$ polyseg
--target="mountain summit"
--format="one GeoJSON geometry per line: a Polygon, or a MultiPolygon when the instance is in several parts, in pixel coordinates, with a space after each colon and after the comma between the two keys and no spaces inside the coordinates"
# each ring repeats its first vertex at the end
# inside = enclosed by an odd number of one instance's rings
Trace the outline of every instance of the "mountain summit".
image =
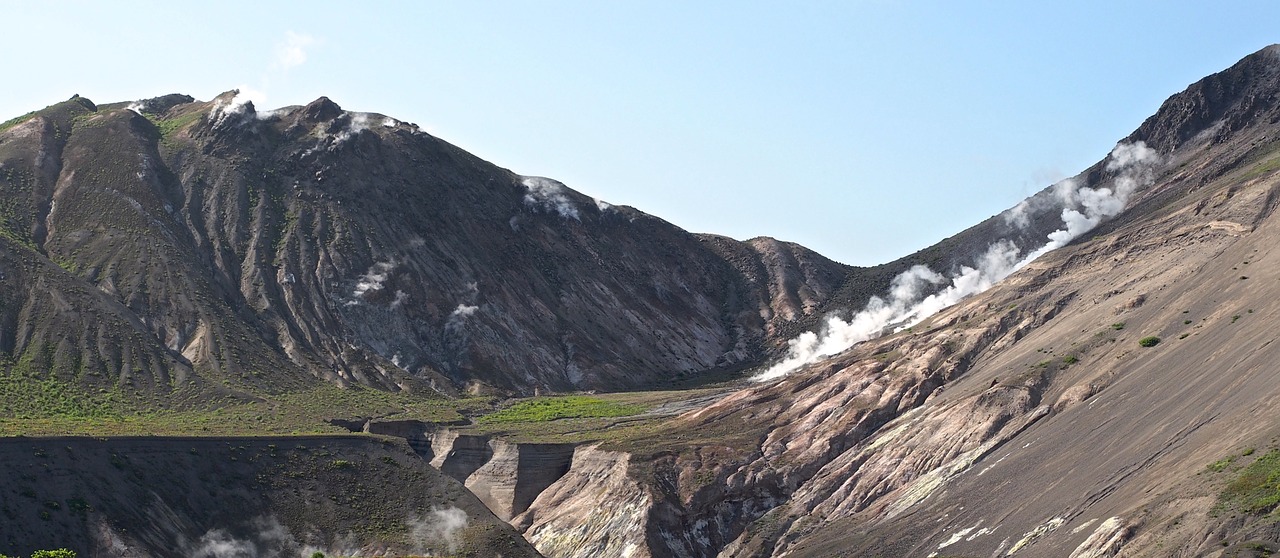
{"type": "Polygon", "coordinates": [[[58,380],[106,390],[121,385],[147,405],[285,390],[322,381],[392,389],[525,393],[543,390],[613,390],[670,383],[752,364],[816,318],[854,270],[796,245],[764,238],[744,242],[687,232],[637,210],[589,198],[552,179],[515,175],[389,116],[347,111],[323,97],[305,106],[264,111],[232,90],[205,103],[177,94],[131,103],[97,105],[79,96],[0,125],[0,352],[22,369],[49,370],[58,380]]]}

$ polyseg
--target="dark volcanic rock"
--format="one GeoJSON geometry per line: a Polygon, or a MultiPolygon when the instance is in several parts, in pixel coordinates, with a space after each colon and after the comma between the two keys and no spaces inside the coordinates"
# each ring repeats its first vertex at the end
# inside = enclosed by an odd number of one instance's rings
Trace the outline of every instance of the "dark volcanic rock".
{"type": "Polygon", "coordinates": [[[760,238],[749,243],[693,235],[637,210],[597,202],[552,180],[515,175],[409,126],[376,114],[346,112],[327,98],[261,115],[230,91],[205,104],[177,94],[148,100],[141,115],[119,107],[100,109],[81,97],[48,108],[0,132],[0,263],[8,272],[0,303],[0,349],[15,362],[27,362],[67,380],[98,387],[127,381],[148,399],[171,400],[174,393],[275,392],[324,380],[397,389],[531,393],[537,390],[623,389],[687,380],[714,371],[738,371],[817,320],[836,291],[855,278],[854,270],[794,245],[760,238]]]}
{"type": "Polygon", "coordinates": [[[27,556],[35,550],[64,547],[84,556],[119,558],[145,556],[171,558],[223,555],[246,556],[310,556],[317,550],[331,556],[370,555],[430,555],[535,557],[540,555],[460,484],[431,467],[402,444],[361,436],[274,438],[0,438],[0,472],[8,479],[0,489],[0,508],[6,515],[0,548],[5,554],[27,556]],[[442,513],[454,522],[446,530],[442,513]]]}

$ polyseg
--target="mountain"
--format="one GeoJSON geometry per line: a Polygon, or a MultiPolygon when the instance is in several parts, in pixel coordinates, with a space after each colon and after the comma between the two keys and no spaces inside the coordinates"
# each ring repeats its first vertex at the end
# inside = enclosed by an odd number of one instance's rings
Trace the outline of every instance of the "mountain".
{"type": "Polygon", "coordinates": [[[1266,556],[1280,550],[1280,525],[1275,518],[1280,491],[1280,423],[1274,420],[1280,347],[1274,325],[1280,318],[1280,218],[1280,46],[1270,46],[1176,94],[1101,162],[939,246],[1016,247],[1019,257],[1049,241],[1055,249],[1019,266],[993,287],[902,329],[799,367],[783,377],[741,390],[632,439],[579,447],[568,473],[545,489],[513,523],[547,556],[588,556],[629,551],[631,556],[1266,556]]]}
{"type": "Polygon", "coordinates": [[[689,233],[635,209],[594,200],[550,179],[515,175],[389,116],[345,111],[328,99],[262,113],[232,90],[206,103],[175,94],[133,103],[98,105],[80,96],[0,125],[0,353],[19,376],[46,374],[75,390],[112,392],[139,408],[190,407],[303,389],[320,382],[422,392],[531,394],[536,391],[616,390],[691,381],[755,364],[819,317],[838,293],[856,281],[858,271],[794,244],[761,237],[747,242],[689,233]]]}
{"type": "MultiPolygon", "coordinates": [[[[1273,420],[1280,355],[1272,325],[1280,316],[1280,220],[1280,46],[1271,46],[1179,92],[1097,164],[928,249],[874,268],[845,267],[793,244],[692,234],[638,211],[594,200],[550,179],[515,175],[385,115],[344,111],[328,99],[262,113],[232,91],[206,103],[176,94],[131,104],[96,105],[80,96],[0,125],[0,412],[0,417],[26,416],[33,407],[78,416],[84,397],[163,415],[163,409],[210,409],[200,426],[232,417],[266,422],[263,414],[222,414],[243,400],[295,410],[323,388],[333,425],[409,440],[428,491],[456,491],[438,471],[463,482],[476,498],[454,499],[480,519],[479,501],[546,556],[1260,556],[1280,552],[1280,425],[1273,420]],[[552,403],[603,405],[606,411],[577,423],[549,412],[512,427],[486,417],[446,421],[388,418],[330,402],[368,399],[370,393],[520,394],[681,386],[737,376],[780,361],[756,381],[685,393],[655,392],[631,399],[559,398],[552,403]]],[[[180,499],[185,480],[165,478],[151,507],[125,508],[115,519],[136,526],[168,506],[182,519],[156,538],[236,527],[180,499]]],[[[57,451],[57,439],[14,448],[12,462],[70,471],[82,466],[57,451]]],[[[254,499],[254,511],[295,506],[307,479],[254,499]]],[[[247,486],[258,473],[220,449],[211,464],[240,472],[224,481],[228,488],[247,486]]],[[[48,530],[29,509],[11,510],[26,533],[48,530]]],[[[392,505],[400,516],[443,503],[430,499],[392,505]]],[[[345,517],[283,521],[293,531],[321,522],[346,526],[345,517]]],[[[87,500],[61,487],[48,511],[87,500]]],[[[306,470],[315,479],[347,472],[345,464],[306,470]]],[[[156,458],[183,463],[176,438],[156,458]]],[[[106,481],[125,490],[139,479],[111,472],[106,481]]],[[[254,459],[265,460],[273,448],[254,443],[254,459]]],[[[380,464],[341,458],[389,475],[380,464]]]]}

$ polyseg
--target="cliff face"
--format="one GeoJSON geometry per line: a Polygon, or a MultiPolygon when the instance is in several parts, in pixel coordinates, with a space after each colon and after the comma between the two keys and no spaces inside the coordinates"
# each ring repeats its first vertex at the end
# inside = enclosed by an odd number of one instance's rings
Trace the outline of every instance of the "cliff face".
{"type": "Polygon", "coordinates": [[[259,112],[230,92],[206,103],[174,95],[138,103],[99,106],[79,97],[7,123],[0,130],[0,264],[6,287],[0,301],[0,353],[32,370],[52,370],[63,380],[99,387],[125,382],[160,400],[173,400],[175,392],[274,391],[323,380],[391,388],[541,390],[620,389],[671,381],[754,362],[801,326],[807,326],[854,271],[795,245],[760,238],[748,243],[691,234],[637,210],[588,198],[553,180],[512,174],[388,116],[347,112],[324,97],[307,106],[259,112]]]}
{"type": "MultiPolygon", "coordinates": [[[[516,525],[546,554],[570,556],[605,540],[587,537],[572,545],[537,534],[540,526],[555,534],[579,518],[561,508],[629,509],[628,526],[645,531],[645,552],[657,556],[1214,556],[1278,547],[1268,507],[1242,508],[1233,498],[1259,474],[1247,468],[1273,447],[1280,428],[1266,413],[1278,393],[1273,376],[1277,344],[1271,323],[1280,316],[1280,257],[1274,249],[1280,230],[1274,211],[1280,203],[1280,151],[1274,114],[1280,114],[1280,60],[1272,46],[1173,97],[1130,138],[1159,152],[1159,161],[1116,216],[1082,237],[1036,260],[983,294],[966,299],[914,327],[860,345],[774,381],[749,388],[671,422],[665,435],[618,445],[627,464],[597,475],[598,490],[572,471],[547,490],[516,525]]],[[[1069,217],[1048,189],[1021,206],[1029,220],[1016,245],[1069,217]]],[[[1073,180],[1096,193],[1125,188],[1114,164],[1122,149],[1073,180]]],[[[974,230],[1000,230],[995,220],[974,230]]],[[[979,243],[980,236],[949,240],[979,243]]]]}

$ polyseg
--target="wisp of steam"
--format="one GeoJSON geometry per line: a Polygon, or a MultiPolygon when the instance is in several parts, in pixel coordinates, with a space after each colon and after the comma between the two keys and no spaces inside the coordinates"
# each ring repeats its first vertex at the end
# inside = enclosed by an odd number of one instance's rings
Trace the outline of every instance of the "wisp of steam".
{"type": "MultiPolygon", "coordinates": [[[[914,266],[893,279],[887,299],[873,296],[864,309],[847,320],[832,314],[818,333],[806,332],[788,342],[789,347],[787,357],[751,379],[760,382],[781,378],[806,365],[839,353],[891,330],[900,330],[914,325],[969,296],[983,292],[1045,253],[1063,246],[1123,211],[1135,191],[1154,182],[1153,166],[1159,162],[1159,155],[1140,141],[1132,144],[1118,144],[1110,154],[1105,169],[1118,173],[1110,188],[1079,187],[1073,179],[1065,180],[1054,186],[1053,202],[1060,205],[1063,228],[1050,233],[1045,244],[1019,258],[1019,250],[1010,240],[1002,239],[992,243],[972,266],[963,266],[954,276],[947,278],[923,265],[914,266]],[[922,296],[932,288],[950,282],[947,286],[932,294],[922,296]]],[[[1005,213],[1006,222],[1022,227],[1029,225],[1029,214],[1036,202],[1028,199],[1005,213]]]]}
{"type": "Polygon", "coordinates": [[[465,511],[455,507],[451,506],[441,509],[433,509],[428,516],[408,522],[411,529],[410,538],[414,545],[416,551],[420,553],[429,553],[435,550],[445,550],[450,553],[456,553],[461,544],[463,531],[468,526],[468,516],[465,511]]]}
{"type": "Polygon", "coordinates": [[[524,203],[531,207],[539,207],[558,213],[562,218],[580,220],[580,213],[565,193],[565,186],[557,181],[543,177],[521,176],[521,183],[527,191],[523,199],[524,203]]]}

